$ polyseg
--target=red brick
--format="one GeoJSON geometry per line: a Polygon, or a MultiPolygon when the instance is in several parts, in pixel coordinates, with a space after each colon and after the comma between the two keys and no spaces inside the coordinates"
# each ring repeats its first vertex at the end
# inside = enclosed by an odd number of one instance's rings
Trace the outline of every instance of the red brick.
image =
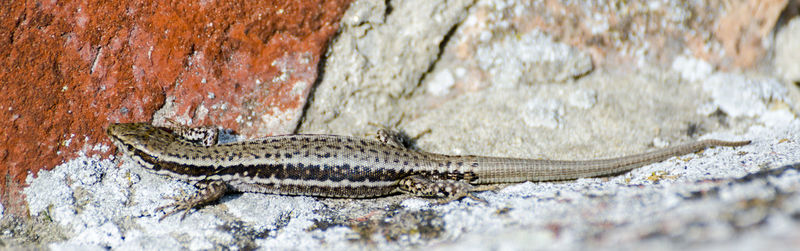
{"type": "Polygon", "coordinates": [[[312,85],[316,80],[318,63],[330,38],[337,31],[339,19],[348,5],[348,0],[332,1],[218,1],[202,4],[191,1],[167,3],[144,1],[64,2],[3,1],[0,5],[0,120],[0,193],[6,212],[22,216],[26,212],[19,191],[28,173],[35,173],[42,168],[50,168],[74,156],[82,147],[99,143],[110,145],[104,134],[104,128],[111,122],[150,121],[155,111],[163,106],[168,97],[175,97],[176,120],[192,120],[193,125],[214,124],[235,129],[247,136],[263,136],[272,132],[285,133],[294,129],[312,85]],[[276,112],[285,115],[277,124],[266,124],[259,116],[276,112]],[[211,106],[225,104],[226,110],[210,110],[211,106]],[[281,79],[281,67],[293,71],[281,79]],[[201,104],[211,111],[197,111],[201,104]]]}

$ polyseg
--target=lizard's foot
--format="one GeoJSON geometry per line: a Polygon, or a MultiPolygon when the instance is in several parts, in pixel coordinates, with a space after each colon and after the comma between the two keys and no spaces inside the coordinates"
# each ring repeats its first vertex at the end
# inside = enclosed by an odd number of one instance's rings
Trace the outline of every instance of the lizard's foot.
{"type": "Polygon", "coordinates": [[[404,193],[412,194],[420,197],[435,198],[438,203],[446,203],[466,197],[485,203],[488,203],[486,201],[471,194],[474,189],[472,185],[462,180],[433,180],[417,175],[404,178],[399,183],[399,190],[404,193]]]}
{"type": "Polygon", "coordinates": [[[399,147],[406,148],[411,148],[414,141],[415,141],[425,134],[430,133],[432,129],[427,129],[423,131],[419,134],[413,137],[406,134],[402,132],[392,129],[389,127],[373,123],[368,123],[372,126],[378,127],[375,137],[380,141],[387,144],[392,145],[399,147]]]}
{"type": "Polygon", "coordinates": [[[405,136],[401,133],[397,131],[386,128],[380,128],[377,132],[376,136],[378,140],[383,142],[387,144],[393,145],[398,147],[407,148],[408,144],[405,136]]]}
{"type": "Polygon", "coordinates": [[[168,212],[164,211],[166,214],[159,218],[160,221],[173,214],[184,211],[183,215],[181,216],[181,220],[183,220],[190,210],[193,208],[213,202],[217,200],[224,195],[228,188],[224,182],[220,181],[213,181],[215,182],[210,182],[196,194],[194,196],[181,200],[176,200],[175,202],[156,208],[155,211],[162,211],[163,209],[174,208],[168,212]]]}
{"type": "Polygon", "coordinates": [[[219,131],[216,127],[212,126],[189,127],[181,124],[171,119],[166,119],[167,124],[166,127],[171,130],[177,135],[178,135],[184,140],[192,143],[201,145],[206,146],[216,145],[218,141],[218,137],[219,131]]]}

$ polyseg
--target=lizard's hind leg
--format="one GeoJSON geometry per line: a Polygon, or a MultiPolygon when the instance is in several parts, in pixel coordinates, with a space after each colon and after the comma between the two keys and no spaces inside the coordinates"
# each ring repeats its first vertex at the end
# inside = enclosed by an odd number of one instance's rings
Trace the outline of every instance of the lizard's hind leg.
{"type": "Polygon", "coordinates": [[[466,197],[486,203],[485,200],[478,198],[471,194],[471,193],[475,188],[470,184],[462,180],[449,180],[429,179],[416,174],[405,178],[399,181],[399,191],[403,193],[412,194],[420,197],[433,198],[437,199],[438,202],[445,203],[466,197]]]}

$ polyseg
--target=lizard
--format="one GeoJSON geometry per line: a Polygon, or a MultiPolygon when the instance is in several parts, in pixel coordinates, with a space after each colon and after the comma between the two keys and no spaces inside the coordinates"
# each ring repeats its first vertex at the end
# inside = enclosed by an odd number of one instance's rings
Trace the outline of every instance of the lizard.
{"type": "Polygon", "coordinates": [[[191,209],[212,203],[228,192],[248,192],[340,198],[370,198],[388,196],[402,193],[448,201],[468,197],[480,200],[471,194],[479,185],[530,182],[560,181],[620,174],[645,165],[694,152],[713,146],[725,146],[732,147],[746,145],[751,141],[726,141],[709,139],[692,142],[644,153],[614,158],[591,160],[551,160],[493,157],[467,155],[461,156],[440,154],[413,150],[405,146],[396,132],[380,129],[376,139],[317,134],[302,134],[282,135],[218,144],[218,129],[209,126],[192,128],[174,124],[170,126],[160,127],[145,123],[114,123],[107,127],[106,133],[116,147],[148,171],[190,182],[200,189],[197,193],[156,209],[160,210],[170,208],[160,219],[183,210],[182,220],[191,209]]]}

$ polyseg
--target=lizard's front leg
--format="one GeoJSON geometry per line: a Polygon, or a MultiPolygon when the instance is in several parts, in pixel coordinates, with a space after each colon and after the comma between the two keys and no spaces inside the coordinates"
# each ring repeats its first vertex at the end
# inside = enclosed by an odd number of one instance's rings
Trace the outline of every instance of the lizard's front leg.
{"type": "Polygon", "coordinates": [[[183,220],[190,210],[193,208],[214,202],[223,196],[228,191],[228,185],[221,181],[211,181],[211,182],[201,184],[201,189],[193,196],[181,200],[177,200],[170,204],[156,208],[156,211],[160,211],[163,209],[174,207],[170,212],[166,212],[159,220],[160,221],[168,216],[176,213],[182,210],[185,210],[180,220],[183,220]],[[202,187],[203,184],[206,186],[202,187]]]}

